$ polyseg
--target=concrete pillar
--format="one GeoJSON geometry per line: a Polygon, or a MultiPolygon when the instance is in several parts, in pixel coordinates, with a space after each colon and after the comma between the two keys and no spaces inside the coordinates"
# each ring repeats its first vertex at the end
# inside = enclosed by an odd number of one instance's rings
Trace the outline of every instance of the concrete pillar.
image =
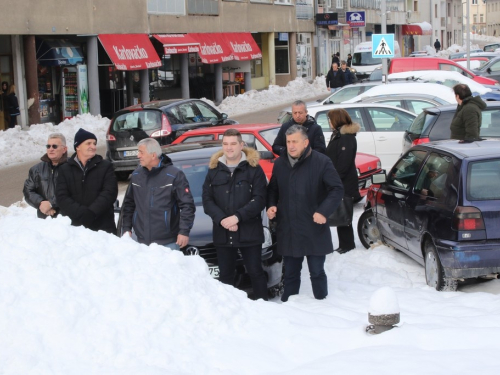
{"type": "Polygon", "coordinates": [[[149,73],[148,69],[145,69],[140,71],[140,93],[141,103],[145,103],[150,101],[149,82],[149,73]]]}
{"type": "Polygon", "coordinates": [[[131,106],[134,104],[133,87],[133,76],[134,72],[132,71],[126,71],[126,83],[125,81],[126,87],[126,97],[127,101],[126,106],[131,106]]]}
{"type": "Polygon", "coordinates": [[[181,59],[181,71],[180,75],[181,81],[181,96],[185,99],[190,98],[189,83],[189,76],[188,55],[189,54],[185,53],[180,55],[181,59]]]}
{"type": "Polygon", "coordinates": [[[101,114],[100,101],[99,81],[98,74],[98,43],[97,36],[91,36],[87,38],[87,48],[88,90],[90,113],[95,116],[101,114]]]}
{"type": "Polygon", "coordinates": [[[37,71],[36,52],[35,35],[26,35],[23,40],[24,46],[25,69],[26,85],[26,92],[28,112],[28,120],[27,125],[36,124],[40,124],[40,106],[38,94],[38,82],[37,71]]]}
{"type": "Polygon", "coordinates": [[[222,102],[223,98],[222,76],[222,65],[219,63],[214,65],[215,81],[215,104],[218,105],[222,102]]]}
{"type": "Polygon", "coordinates": [[[13,58],[13,64],[14,82],[16,86],[16,94],[18,98],[19,104],[20,114],[17,119],[17,124],[23,128],[27,127],[28,122],[27,113],[27,109],[26,105],[27,101],[26,92],[26,82],[24,74],[24,67],[22,49],[22,40],[19,35],[13,35],[11,38],[11,42],[13,58]]]}
{"type": "Polygon", "coordinates": [[[269,85],[276,85],[276,80],[275,51],[274,34],[275,33],[272,32],[268,33],[268,45],[269,67],[269,85]]]}
{"type": "Polygon", "coordinates": [[[252,89],[251,78],[251,72],[244,72],[244,81],[245,83],[244,87],[246,93],[252,89]]]}

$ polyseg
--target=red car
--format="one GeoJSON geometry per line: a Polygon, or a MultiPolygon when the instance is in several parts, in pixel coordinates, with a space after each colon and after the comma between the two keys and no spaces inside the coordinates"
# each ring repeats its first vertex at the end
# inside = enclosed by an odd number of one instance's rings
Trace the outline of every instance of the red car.
{"type": "MultiPolygon", "coordinates": [[[[171,145],[192,142],[205,141],[222,139],[223,133],[228,129],[233,128],[239,130],[242,135],[243,141],[250,147],[252,147],[261,152],[265,152],[272,157],[260,159],[260,164],[268,178],[271,179],[272,170],[274,163],[274,159],[279,156],[272,153],[272,145],[278,133],[281,126],[280,124],[240,124],[236,125],[229,125],[208,127],[190,130],[179,136],[171,145]]],[[[356,164],[358,175],[358,184],[360,191],[361,197],[365,196],[371,183],[371,175],[378,173],[381,169],[381,163],[379,158],[375,156],[358,152],[356,158],[356,164]]]]}

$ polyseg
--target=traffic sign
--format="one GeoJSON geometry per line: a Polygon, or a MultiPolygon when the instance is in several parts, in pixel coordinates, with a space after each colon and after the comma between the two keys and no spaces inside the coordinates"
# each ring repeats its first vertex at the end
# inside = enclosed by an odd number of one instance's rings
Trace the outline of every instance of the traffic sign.
{"type": "Polygon", "coordinates": [[[372,34],[372,58],[390,58],[394,57],[394,34],[372,34]]]}

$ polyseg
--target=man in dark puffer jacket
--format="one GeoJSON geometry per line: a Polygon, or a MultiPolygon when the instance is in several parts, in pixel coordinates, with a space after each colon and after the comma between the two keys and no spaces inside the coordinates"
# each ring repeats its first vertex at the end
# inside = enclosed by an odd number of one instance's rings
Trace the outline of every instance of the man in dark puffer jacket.
{"type": "Polygon", "coordinates": [[[26,202],[33,207],[37,209],[37,215],[40,219],[49,216],[56,217],[59,211],[56,199],[56,184],[59,168],[63,164],[67,161],[67,153],[66,140],[63,134],[59,133],[53,133],[49,135],[46,146],[47,152],[42,157],[41,162],[30,168],[28,177],[25,182],[23,191],[26,202]]]}
{"type": "Polygon", "coordinates": [[[301,125],[305,127],[308,137],[310,146],[314,150],[324,154],[326,151],[326,145],[324,135],[321,127],[317,123],[315,119],[307,114],[307,106],[303,101],[297,100],[292,105],[292,119],[282,125],[278,133],[272,146],[273,152],[278,155],[286,155],[286,131],[293,125],[301,125]]]}

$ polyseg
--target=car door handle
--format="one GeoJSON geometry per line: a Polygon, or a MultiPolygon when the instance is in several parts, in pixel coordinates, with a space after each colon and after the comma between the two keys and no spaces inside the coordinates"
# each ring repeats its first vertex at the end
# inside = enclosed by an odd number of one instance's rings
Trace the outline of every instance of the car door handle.
{"type": "Polygon", "coordinates": [[[378,136],[377,141],[385,141],[388,139],[386,137],[382,136],[380,137],[379,138],[378,136]]]}

